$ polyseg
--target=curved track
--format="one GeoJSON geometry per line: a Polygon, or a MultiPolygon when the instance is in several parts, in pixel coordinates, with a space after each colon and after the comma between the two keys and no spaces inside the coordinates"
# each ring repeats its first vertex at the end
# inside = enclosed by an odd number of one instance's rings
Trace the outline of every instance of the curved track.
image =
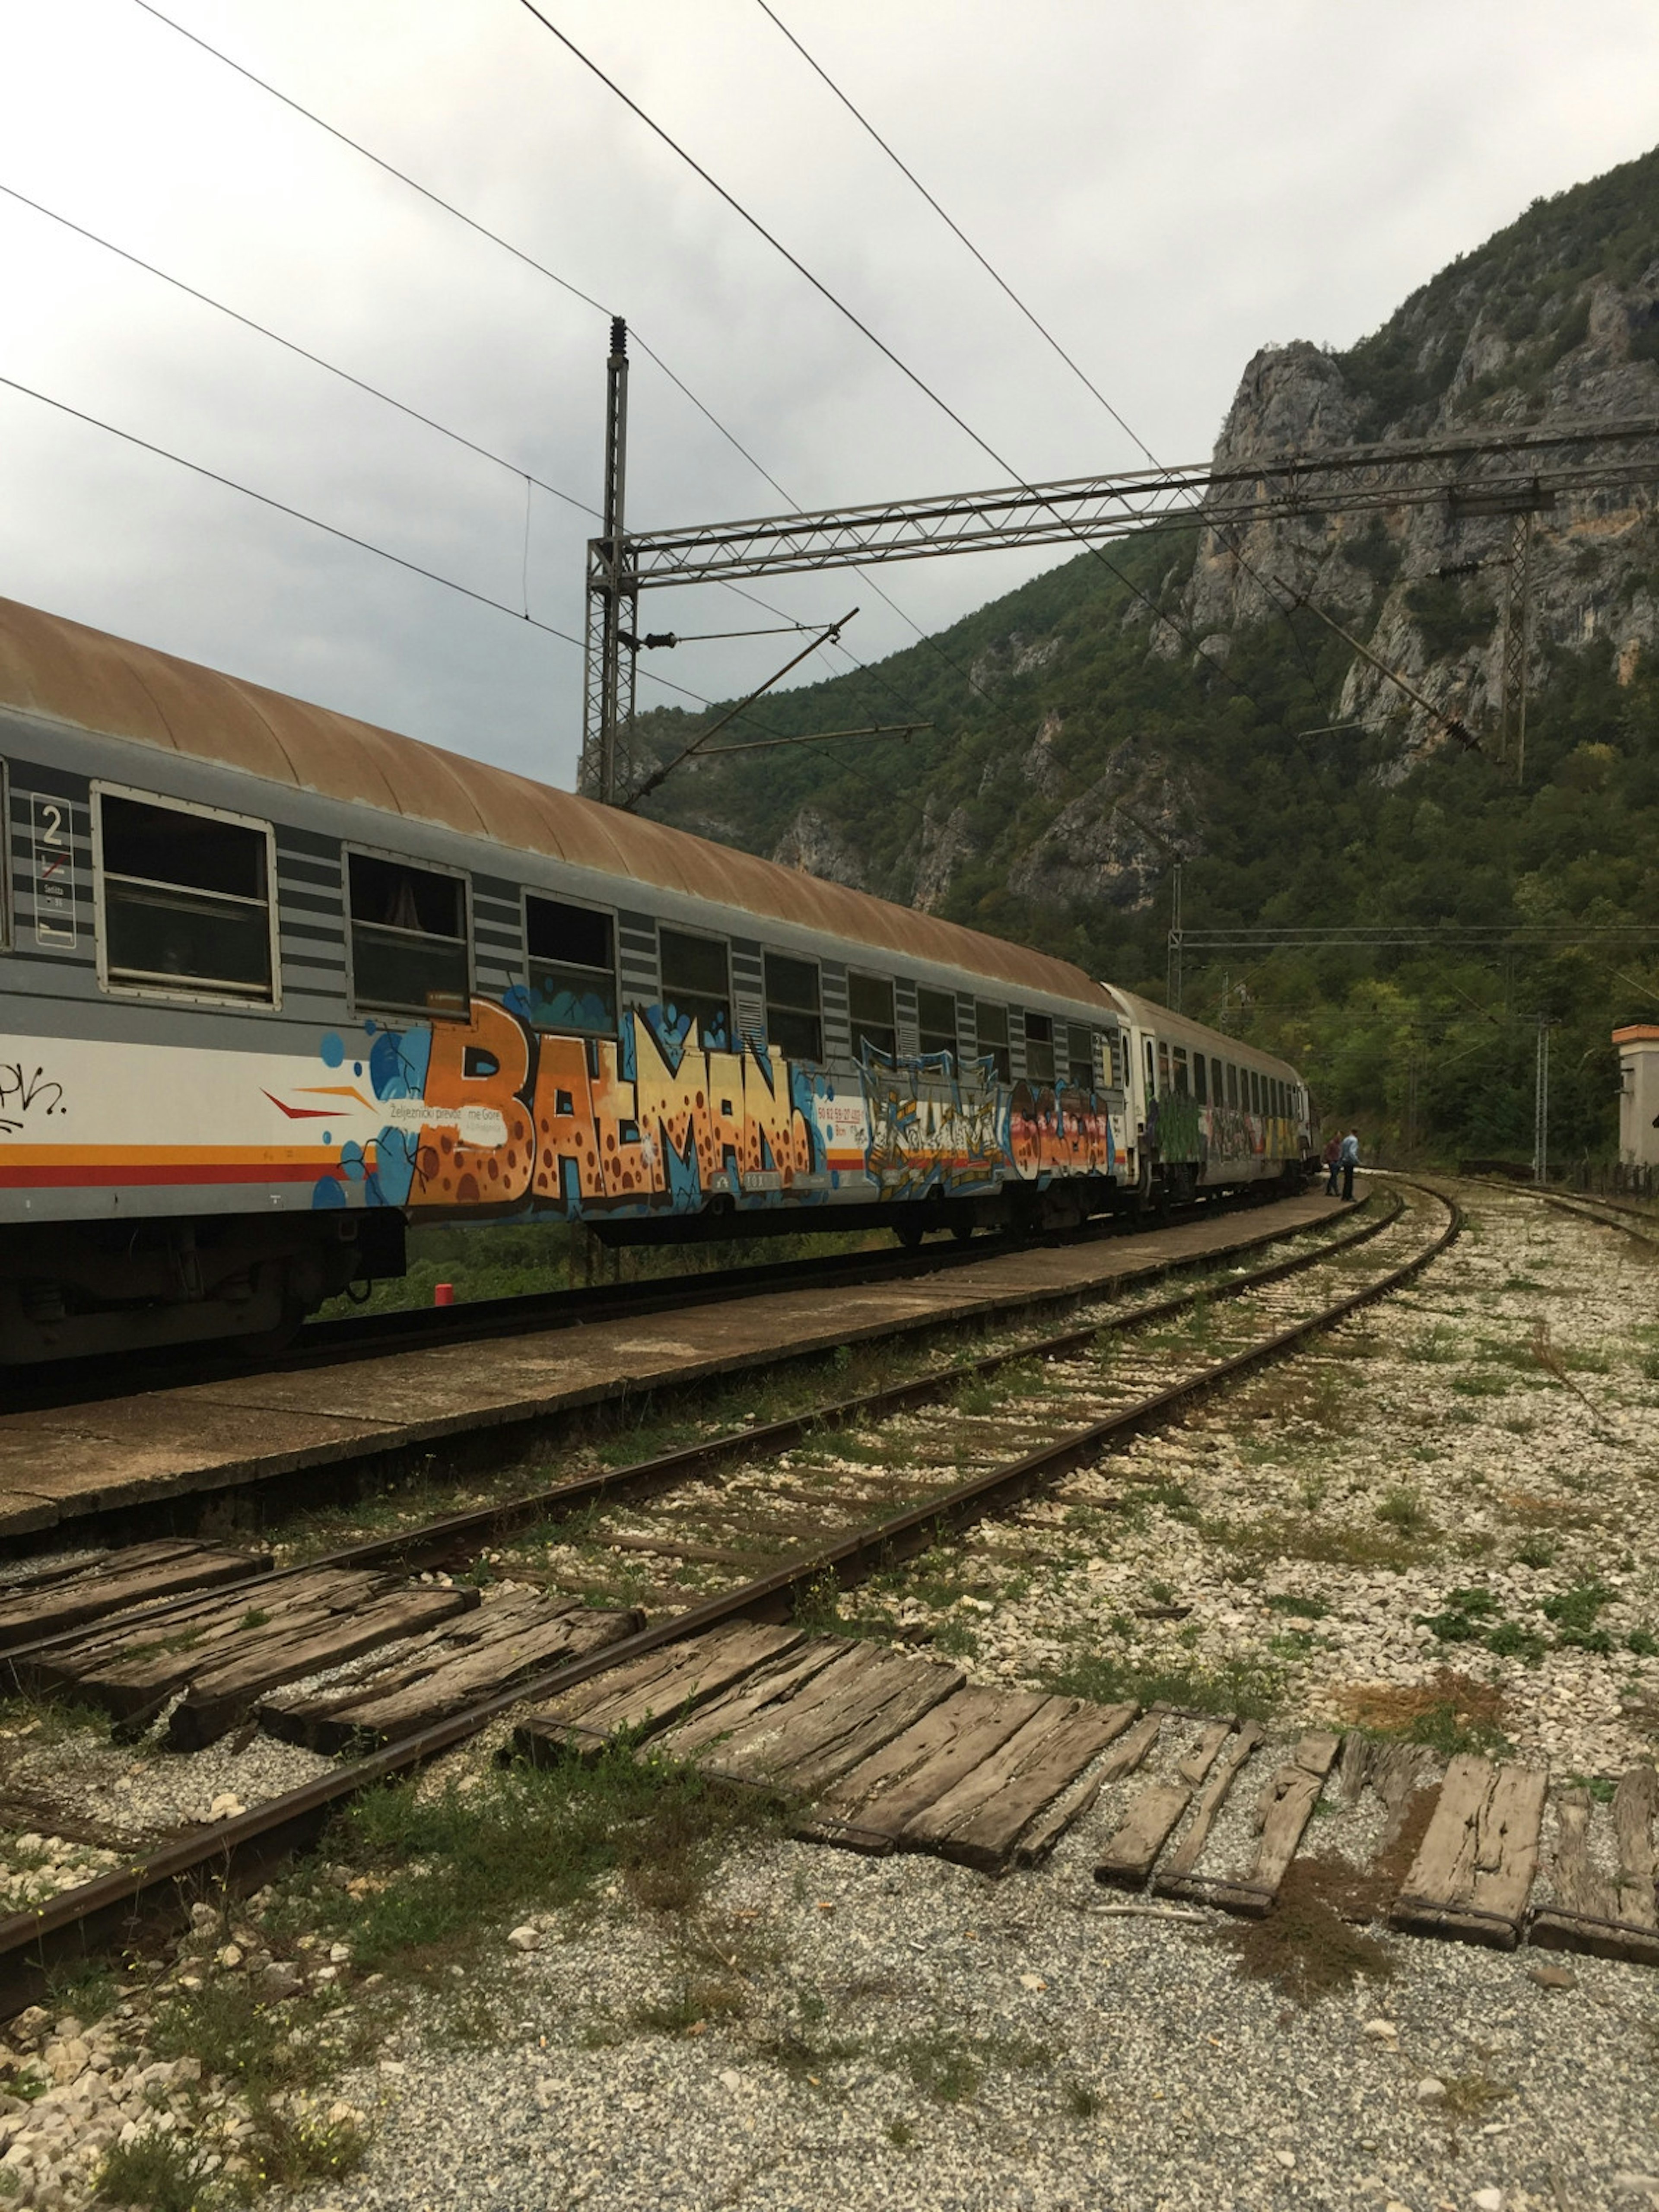
{"type": "MultiPolygon", "coordinates": [[[[0,2012],[33,2002],[48,1965],[176,1917],[192,1893],[216,1879],[241,1884],[317,1835],[331,1814],[355,1795],[461,1745],[516,1706],[738,1616],[780,1618],[829,1577],[844,1586],[927,1547],[946,1532],[1002,1512],[1137,1434],[1170,1421],[1410,1281],[1454,1242],[1463,1223],[1455,1200],[1417,1184],[1428,1206],[1401,1204],[1313,1249],[1158,1300],[761,1430],[721,1438],[473,1514],[457,1516],[331,1555],[327,1564],[354,1566],[472,1558],[518,1522],[675,1501],[725,1467],[724,1487],[753,1522],[756,1469],[818,1436],[844,1443],[855,1426],[908,1418],[919,1406],[944,1404],[954,1434],[966,1425],[957,1400],[964,1384],[990,1386],[1046,1362],[1045,1380],[1060,1382],[1051,1433],[1012,1456],[993,1447],[958,1480],[923,1482],[923,1493],[872,1519],[861,1517],[862,1495],[836,1519],[826,1492],[811,1540],[781,1547],[754,1571],[573,1664],[514,1680],[428,1726],[320,1776],[317,1780],[0,1923],[0,2012]],[[1102,1398],[1101,1352],[1130,1348],[1125,1374],[1103,1384],[1108,1402],[1080,1426],[1067,1419],[1086,1362],[1089,1398],[1102,1398]],[[1189,1345],[1162,1347],[1135,1363],[1136,1338],[1185,1322],[1194,1325],[1189,1345]],[[1208,1328],[1222,1309],[1244,1343],[1217,1354],[1208,1328]]],[[[136,1615],[146,1635],[179,1609],[176,1602],[136,1615]]],[[[15,1674],[59,1638],[7,1656],[15,1674]]],[[[1018,1395],[1019,1419],[1030,1425],[1030,1391],[1018,1395]]],[[[603,1552],[606,1537],[589,1522],[586,1540],[603,1552]]],[[[611,1532],[619,1557],[631,1533],[611,1532]]]]}
{"type": "Polygon", "coordinates": [[[1623,1233],[1644,1246],[1659,1245],[1659,1212],[1622,1200],[1592,1194],[1559,1191],[1533,1184],[1501,1182],[1490,1178],[1468,1178],[1484,1189],[1534,1200],[1566,1216],[1623,1233]]]}

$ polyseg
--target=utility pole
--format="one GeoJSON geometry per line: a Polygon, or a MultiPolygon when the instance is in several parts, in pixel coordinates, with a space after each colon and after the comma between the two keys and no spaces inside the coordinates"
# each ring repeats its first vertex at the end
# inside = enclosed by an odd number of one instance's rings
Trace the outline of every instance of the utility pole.
{"type": "Polygon", "coordinates": [[[630,781],[627,738],[634,720],[638,586],[629,567],[625,519],[628,371],[625,319],[613,317],[608,361],[603,537],[590,542],[586,600],[586,641],[583,746],[578,784],[586,793],[611,805],[630,781]]]}
{"type": "Polygon", "coordinates": [[[1455,489],[1449,495],[1448,512],[1454,521],[1484,516],[1509,516],[1510,542],[1499,655],[1499,695],[1497,759],[1500,766],[1511,766],[1517,786],[1523,781],[1527,698],[1531,559],[1536,514],[1553,507],[1556,495],[1536,479],[1501,488],[1455,489]]]}
{"type": "Polygon", "coordinates": [[[1499,758],[1506,764],[1512,757],[1516,785],[1523,782],[1526,725],[1530,578],[1534,510],[1530,507],[1512,515],[1501,651],[1499,758]]]}
{"type": "Polygon", "coordinates": [[[1171,873],[1171,915],[1168,942],[1166,984],[1166,999],[1170,1011],[1181,1012],[1182,990],[1182,860],[1178,858],[1174,860],[1171,873]]]}
{"type": "Polygon", "coordinates": [[[1420,1060],[1419,1042],[1414,1033],[1408,1041],[1404,1140],[1404,1148],[1407,1164],[1412,1164],[1416,1159],[1418,1142],[1419,1066],[1420,1060]]]}
{"type": "Polygon", "coordinates": [[[1552,1024],[1549,1016],[1541,1012],[1538,1016],[1534,1091],[1534,1139],[1533,1171],[1534,1182],[1542,1184],[1547,1182],[1549,1093],[1549,1038],[1552,1024]]]}

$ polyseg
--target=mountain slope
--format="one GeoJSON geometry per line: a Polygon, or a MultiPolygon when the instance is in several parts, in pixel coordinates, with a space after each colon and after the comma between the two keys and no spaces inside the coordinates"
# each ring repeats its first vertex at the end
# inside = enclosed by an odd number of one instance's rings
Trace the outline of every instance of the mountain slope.
{"type": "MultiPolygon", "coordinates": [[[[1520,792],[1484,757],[1462,752],[1313,614],[1274,607],[1260,579],[1285,578],[1426,694],[1480,730],[1494,718],[1507,519],[1452,521],[1442,507],[1258,526],[1232,545],[1206,532],[1166,530],[1073,558],[926,642],[867,670],[768,700],[742,734],[791,733],[920,716],[936,726],[903,746],[870,743],[748,753],[678,772],[650,810],[712,836],[1032,943],[1162,994],[1173,860],[1180,857],[1187,929],[1659,924],[1650,858],[1659,845],[1659,537],[1647,488],[1577,495],[1539,519],[1534,545],[1527,788],[1520,792]]],[[[1264,350],[1248,366],[1216,448],[1224,466],[1308,448],[1502,424],[1659,415],[1659,151],[1534,208],[1414,293],[1376,333],[1341,354],[1298,343],[1264,350]]],[[[1303,1060],[1333,1112],[1396,1146],[1413,1130],[1444,1150],[1528,1146],[1536,1017],[1558,1018],[1555,1149],[1606,1149],[1613,1127],[1610,1024],[1659,1010],[1659,932],[1650,939],[1521,950],[1328,946],[1273,956],[1188,951],[1184,1004],[1303,1060]]],[[[647,750],[672,751],[701,723],[671,713],[641,720],[647,750]]]]}

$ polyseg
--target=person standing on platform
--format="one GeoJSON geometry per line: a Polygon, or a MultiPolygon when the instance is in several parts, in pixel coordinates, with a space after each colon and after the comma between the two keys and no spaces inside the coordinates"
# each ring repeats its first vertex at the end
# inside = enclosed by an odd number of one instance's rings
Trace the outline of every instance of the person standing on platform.
{"type": "Polygon", "coordinates": [[[1333,1136],[1325,1148],[1322,1158],[1328,1173],[1325,1195],[1334,1197],[1338,1194],[1338,1182],[1340,1145],[1339,1138],[1333,1136]]]}
{"type": "Polygon", "coordinates": [[[1351,1131],[1341,1141],[1339,1156],[1342,1178],[1341,1197],[1346,1201],[1352,1201],[1354,1194],[1354,1176],[1358,1158],[1358,1141],[1357,1133],[1351,1131]]]}

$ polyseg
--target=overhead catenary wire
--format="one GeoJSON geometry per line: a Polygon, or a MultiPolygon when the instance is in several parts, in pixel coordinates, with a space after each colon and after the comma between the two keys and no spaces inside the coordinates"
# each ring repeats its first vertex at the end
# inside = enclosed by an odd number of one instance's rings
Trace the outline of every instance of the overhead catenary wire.
{"type": "MultiPolygon", "coordinates": [[[[456,221],[584,304],[609,319],[613,312],[584,289],[307,106],[148,0],[135,0],[135,4],[155,20],[456,221]]],[[[629,324],[632,340],[731,447],[794,510],[800,511],[799,502],[653,348],[635,324],[629,324]]],[[[952,667],[981,698],[985,696],[969,672],[963,671],[874,578],[863,580],[945,664],[952,667]]],[[[884,678],[877,678],[908,713],[915,707],[884,678]]],[[[735,584],[723,586],[760,605],[766,605],[735,584]]],[[[859,669],[875,673],[849,651],[847,656],[859,669]]],[[[653,677],[649,680],[665,684],[666,679],[653,677]]]]}
{"type": "Polygon", "coordinates": [[[892,147],[765,0],[756,0],[758,6],[831,93],[918,191],[1027,321],[1091,394],[1155,468],[1164,465],[1073,356],[1006,279],[892,147]]]}
{"type": "MultiPolygon", "coordinates": [[[[593,59],[531,0],[520,0],[520,5],[617,98],[844,319],[884,356],[907,381],[939,409],[1022,490],[1041,501],[1042,493],[849,306],[593,59]]],[[[1046,501],[1084,550],[1232,686],[1271,720],[1283,720],[1219,660],[1203,651],[1203,641],[1194,639],[1189,626],[1179,623],[1074,526],[1046,501]]]]}
{"type": "MultiPolygon", "coordinates": [[[[586,305],[610,319],[615,312],[582,288],[371,149],[147,0],[134,0],[134,5],[466,227],[586,305]]],[[[635,343],[723,438],[786,500],[789,496],[741,442],[630,323],[630,335],[635,343]]]]}
{"type": "MultiPolygon", "coordinates": [[[[585,641],[511,605],[242,482],[9,376],[0,374],[0,387],[9,389],[313,528],[582,650],[585,641]]],[[[682,685],[645,670],[647,679],[706,707],[711,703],[682,685]]]]}
{"type": "MultiPolygon", "coordinates": [[[[1048,327],[1022,297],[785,22],[766,0],[756,0],[759,7],[830,91],[925,200],[1034,330],[1157,470],[1164,471],[1165,465],[1048,327]]],[[[1286,623],[1305,674],[1312,680],[1313,671],[1291,614],[1231,533],[1212,523],[1209,525],[1286,623]]],[[[1194,502],[1194,511],[1201,514],[1201,502],[1194,502]]]]}
{"type": "Polygon", "coordinates": [[[586,514],[602,519],[599,509],[410,404],[275,330],[2,180],[0,192],[65,228],[436,433],[586,514]]]}

